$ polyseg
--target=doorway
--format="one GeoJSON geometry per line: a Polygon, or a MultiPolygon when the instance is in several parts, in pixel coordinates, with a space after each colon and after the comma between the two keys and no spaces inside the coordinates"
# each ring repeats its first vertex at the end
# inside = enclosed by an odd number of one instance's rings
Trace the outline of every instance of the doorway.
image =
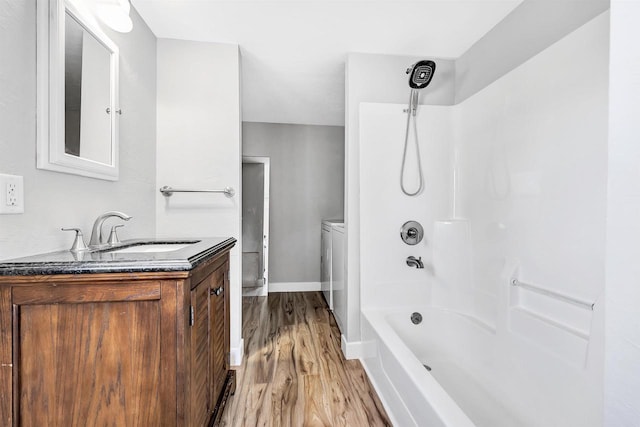
{"type": "Polygon", "coordinates": [[[267,296],[269,282],[268,278],[269,228],[269,193],[270,161],[269,157],[255,157],[243,156],[242,162],[242,276],[243,296],[267,296]]]}

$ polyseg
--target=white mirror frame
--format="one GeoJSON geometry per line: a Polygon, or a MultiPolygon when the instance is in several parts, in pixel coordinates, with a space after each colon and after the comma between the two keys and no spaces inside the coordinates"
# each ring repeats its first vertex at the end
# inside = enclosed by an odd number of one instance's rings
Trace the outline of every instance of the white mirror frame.
{"type": "Polygon", "coordinates": [[[119,69],[118,48],[99,27],[94,18],[88,11],[81,10],[69,0],[37,0],[37,168],[66,173],[114,181],[119,179],[118,120],[118,73],[119,69]],[[110,85],[111,155],[111,164],[103,163],[65,153],[65,15],[67,11],[72,16],[107,49],[111,52],[110,69],[111,80],[110,85]]]}

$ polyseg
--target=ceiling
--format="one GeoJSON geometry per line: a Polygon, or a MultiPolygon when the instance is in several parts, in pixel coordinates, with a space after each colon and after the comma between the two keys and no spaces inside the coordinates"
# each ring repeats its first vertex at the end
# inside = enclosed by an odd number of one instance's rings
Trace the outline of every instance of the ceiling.
{"type": "Polygon", "coordinates": [[[335,125],[344,125],[344,66],[347,53],[355,52],[447,58],[457,58],[517,6],[523,0],[416,0],[412,1],[340,0],[297,0],[281,1],[259,0],[131,0],[134,6],[157,37],[239,44],[242,56],[243,120],[260,122],[335,125]]]}

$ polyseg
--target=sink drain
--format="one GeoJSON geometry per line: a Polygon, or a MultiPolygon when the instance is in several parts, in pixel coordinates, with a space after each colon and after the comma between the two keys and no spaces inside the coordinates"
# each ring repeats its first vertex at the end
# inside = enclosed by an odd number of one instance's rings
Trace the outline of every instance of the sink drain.
{"type": "Polygon", "coordinates": [[[431,371],[432,370],[431,367],[425,364],[423,364],[424,368],[428,371],[431,371]]]}
{"type": "Polygon", "coordinates": [[[414,312],[413,314],[412,312],[411,319],[412,323],[416,325],[421,323],[423,319],[421,314],[418,312],[414,312]]]}

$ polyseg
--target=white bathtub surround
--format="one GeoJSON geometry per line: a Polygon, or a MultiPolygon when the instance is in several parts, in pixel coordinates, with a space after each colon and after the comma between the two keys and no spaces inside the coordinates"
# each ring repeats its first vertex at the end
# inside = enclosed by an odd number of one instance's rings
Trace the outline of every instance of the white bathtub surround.
{"type": "Polygon", "coordinates": [[[597,395],[602,388],[603,307],[596,306],[596,311],[584,310],[559,300],[509,286],[511,277],[552,290],[558,293],[593,302],[598,301],[604,291],[604,280],[607,155],[607,85],[606,72],[597,77],[583,73],[595,60],[605,64],[608,59],[608,14],[602,14],[455,108],[457,136],[454,142],[457,153],[456,176],[456,209],[459,215],[469,219],[474,278],[471,294],[478,299],[471,311],[463,311],[499,328],[507,326],[514,335],[530,341],[563,359],[569,366],[583,367],[591,379],[590,387],[576,391],[576,399],[584,398],[595,425],[601,418],[601,402],[597,395]]]}
{"type": "MultiPolygon", "coordinates": [[[[471,225],[469,220],[452,218],[448,220],[439,220],[434,223],[434,235],[432,243],[436,285],[432,290],[432,305],[442,307],[446,307],[468,313],[472,313],[482,304],[495,306],[495,302],[483,300],[483,295],[475,295],[474,290],[474,284],[472,258],[471,225]]],[[[495,328],[495,323],[491,323],[491,327],[495,328]]]]}
{"type": "MultiPolygon", "coordinates": [[[[345,161],[346,165],[345,186],[345,203],[346,261],[345,280],[347,292],[348,320],[350,331],[346,337],[348,341],[360,341],[360,304],[360,221],[361,215],[360,200],[360,141],[359,118],[360,104],[364,102],[384,102],[403,103],[408,101],[409,94],[406,75],[404,71],[408,66],[424,58],[412,56],[399,56],[352,53],[347,56],[345,88],[346,95],[345,128],[345,161]]],[[[438,70],[434,76],[431,85],[434,89],[421,95],[420,102],[426,104],[449,105],[453,103],[455,94],[454,79],[454,61],[446,59],[436,58],[438,70]]],[[[402,144],[404,133],[397,138],[398,144],[402,144]]]]}
{"type": "MultiPolygon", "coordinates": [[[[363,307],[384,307],[413,304],[417,301],[428,302],[432,288],[428,284],[433,280],[435,271],[432,247],[434,243],[434,221],[450,216],[451,197],[450,148],[453,126],[450,107],[438,106],[421,106],[418,111],[417,120],[425,187],[419,196],[407,197],[400,191],[400,170],[403,152],[402,145],[406,123],[406,105],[390,104],[360,104],[360,207],[362,214],[360,220],[360,255],[361,303],[363,307]],[[409,220],[417,221],[424,227],[424,239],[415,246],[406,245],[400,238],[400,227],[409,220]],[[425,269],[408,268],[406,261],[407,256],[422,257],[425,269]]],[[[405,178],[408,186],[418,181],[415,144],[411,143],[408,150],[405,178]]]]}
{"type": "Polygon", "coordinates": [[[577,299],[573,296],[533,283],[525,282],[519,279],[519,273],[516,269],[510,276],[504,275],[504,280],[510,283],[503,292],[502,300],[508,299],[507,323],[511,332],[517,336],[527,337],[531,341],[575,368],[595,369],[594,363],[603,349],[590,347],[602,340],[601,323],[594,325],[594,319],[603,319],[603,301],[577,299]]]}
{"type": "MultiPolygon", "coordinates": [[[[527,0],[523,2],[474,44],[461,56],[455,59],[445,59],[428,56],[437,62],[437,70],[432,83],[421,95],[419,102],[430,105],[453,105],[466,99],[568,34],[608,8],[608,1],[553,2],[540,2],[527,0]]],[[[345,151],[346,155],[345,220],[347,231],[348,274],[347,285],[350,295],[349,310],[356,315],[360,308],[360,222],[361,214],[359,198],[360,185],[359,178],[360,135],[358,114],[361,102],[390,103],[406,103],[408,98],[406,75],[400,71],[424,57],[351,53],[347,56],[346,73],[345,151]]],[[[495,152],[498,161],[502,153],[495,152]]],[[[431,53],[437,55],[437,51],[424,50],[431,53]]],[[[505,182],[498,180],[497,185],[505,182]]]]}
{"type": "Polygon", "coordinates": [[[603,354],[607,161],[607,74],[584,73],[595,63],[608,63],[609,15],[604,13],[457,106],[422,106],[417,114],[426,187],[422,194],[412,199],[401,194],[399,183],[405,105],[361,104],[359,122],[360,265],[363,343],[377,342],[376,356],[364,360],[393,416],[403,425],[492,426],[533,425],[602,426],[603,354]],[[422,222],[426,239],[418,246],[404,246],[399,237],[399,227],[409,218],[422,222]],[[407,255],[423,256],[425,270],[415,270],[403,264],[407,255]],[[419,328],[408,321],[413,311],[421,311],[425,319],[419,328]],[[421,364],[434,368],[430,375],[421,364]]]}

